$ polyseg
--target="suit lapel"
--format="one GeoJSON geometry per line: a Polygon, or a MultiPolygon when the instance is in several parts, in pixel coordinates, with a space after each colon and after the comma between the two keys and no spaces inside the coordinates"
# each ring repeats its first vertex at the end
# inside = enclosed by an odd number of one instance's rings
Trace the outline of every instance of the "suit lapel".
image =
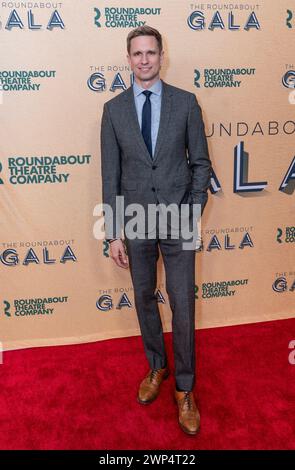
{"type": "Polygon", "coordinates": [[[132,86],[130,86],[127,91],[125,97],[127,109],[125,110],[127,111],[126,115],[129,116],[128,122],[131,129],[129,129],[132,133],[136,143],[140,148],[141,150],[138,155],[143,157],[145,161],[148,159],[151,161],[151,159],[143,138],[139,124],[137,114],[132,86]]]}
{"type": "Polygon", "coordinates": [[[158,159],[159,153],[160,148],[167,134],[167,130],[170,116],[171,106],[171,93],[167,84],[162,80],[162,94],[160,118],[159,126],[156,144],[155,148],[154,159],[152,160],[145,144],[141,131],[138,120],[132,86],[129,87],[126,93],[125,97],[129,119],[130,130],[134,137],[142,152],[138,152],[140,156],[151,165],[158,159]]]}
{"type": "Polygon", "coordinates": [[[159,154],[160,149],[167,135],[168,126],[171,113],[172,93],[170,90],[168,85],[162,80],[162,96],[161,105],[160,120],[155,150],[153,161],[154,162],[158,160],[159,154]]]}

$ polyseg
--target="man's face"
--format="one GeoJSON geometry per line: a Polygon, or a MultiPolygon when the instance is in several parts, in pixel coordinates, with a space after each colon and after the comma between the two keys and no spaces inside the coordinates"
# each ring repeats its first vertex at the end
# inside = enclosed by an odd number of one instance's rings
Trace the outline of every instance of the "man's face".
{"type": "Polygon", "coordinates": [[[127,56],[128,61],[131,68],[137,81],[148,82],[156,82],[159,77],[159,73],[163,59],[164,51],[160,55],[158,44],[156,38],[153,36],[139,36],[131,39],[130,52],[127,56]]]}

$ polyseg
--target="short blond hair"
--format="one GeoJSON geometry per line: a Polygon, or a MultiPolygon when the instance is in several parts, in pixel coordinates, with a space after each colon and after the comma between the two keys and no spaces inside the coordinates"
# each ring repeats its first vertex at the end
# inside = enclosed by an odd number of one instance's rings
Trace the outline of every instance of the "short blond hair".
{"type": "Polygon", "coordinates": [[[162,37],[159,31],[154,28],[153,28],[149,26],[145,25],[137,28],[129,32],[128,36],[127,37],[127,47],[128,55],[130,52],[131,44],[131,40],[136,37],[141,36],[154,36],[156,39],[158,44],[159,50],[160,54],[161,53],[163,48],[162,41],[162,37]]]}

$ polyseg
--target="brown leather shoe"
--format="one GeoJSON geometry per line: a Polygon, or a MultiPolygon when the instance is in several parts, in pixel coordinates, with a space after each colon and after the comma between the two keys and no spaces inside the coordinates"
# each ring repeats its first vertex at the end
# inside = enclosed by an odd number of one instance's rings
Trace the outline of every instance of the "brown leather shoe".
{"type": "Polygon", "coordinates": [[[141,404],[148,404],[157,398],[160,390],[160,386],[163,380],[167,379],[170,373],[168,367],[160,369],[151,369],[147,375],[140,384],[138,392],[137,401],[141,404]]]}
{"type": "Polygon", "coordinates": [[[174,396],[175,400],[178,405],[179,415],[179,424],[182,430],[186,433],[191,435],[195,435],[198,431],[200,426],[200,414],[196,405],[193,393],[192,391],[179,391],[175,390],[174,396]]]}

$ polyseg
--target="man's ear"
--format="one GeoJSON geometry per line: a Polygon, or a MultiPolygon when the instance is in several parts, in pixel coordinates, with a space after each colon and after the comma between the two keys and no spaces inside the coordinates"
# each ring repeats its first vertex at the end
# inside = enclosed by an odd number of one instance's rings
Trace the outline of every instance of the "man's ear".
{"type": "Polygon", "coordinates": [[[160,64],[162,65],[164,58],[164,51],[163,49],[160,55],[160,64]]]}

